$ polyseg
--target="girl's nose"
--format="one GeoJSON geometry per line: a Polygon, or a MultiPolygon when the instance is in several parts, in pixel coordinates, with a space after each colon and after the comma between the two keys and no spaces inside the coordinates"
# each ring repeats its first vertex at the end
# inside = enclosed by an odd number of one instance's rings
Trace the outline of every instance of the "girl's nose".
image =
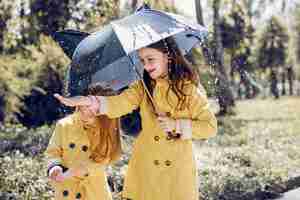
{"type": "Polygon", "coordinates": [[[153,67],[151,64],[145,64],[144,67],[145,70],[148,71],[154,68],[153,67]]]}
{"type": "Polygon", "coordinates": [[[144,67],[146,70],[149,69],[149,64],[145,63],[144,66],[144,67]]]}

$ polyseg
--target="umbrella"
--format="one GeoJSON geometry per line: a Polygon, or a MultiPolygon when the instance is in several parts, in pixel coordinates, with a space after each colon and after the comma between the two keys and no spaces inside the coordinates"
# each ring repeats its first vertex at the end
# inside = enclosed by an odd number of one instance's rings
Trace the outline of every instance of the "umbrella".
{"type": "Polygon", "coordinates": [[[69,29],[71,30],[68,30],[58,31],[53,34],[52,37],[60,46],[68,57],[71,59],[76,47],[83,39],[89,35],[89,33],[79,31],[69,29]]]}
{"type": "Polygon", "coordinates": [[[72,55],[71,69],[70,70],[74,76],[71,86],[78,93],[85,89],[89,84],[98,83],[104,88],[109,88],[114,90],[118,90],[127,86],[133,82],[141,78],[143,68],[141,64],[136,50],[169,37],[173,38],[184,55],[188,53],[196,44],[203,42],[208,34],[207,29],[194,22],[187,19],[182,16],[152,9],[147,6],[143,6],[133,14],[122,19],[113,21],[104,27],[99,31],[93,33],[85,37],[77,46],[72,55]]]}

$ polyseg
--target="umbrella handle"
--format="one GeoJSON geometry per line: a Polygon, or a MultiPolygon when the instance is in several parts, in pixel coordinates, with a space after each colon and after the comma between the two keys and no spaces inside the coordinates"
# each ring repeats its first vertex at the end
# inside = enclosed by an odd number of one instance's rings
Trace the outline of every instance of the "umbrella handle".
{"type": "Polygon", "coordinates": [[[175,140],[180,138],[182,136],[178,133],[174,134],[172,132],[168,131],[167,134],[167,139],[169,140],[174,139],[175,140]]]}

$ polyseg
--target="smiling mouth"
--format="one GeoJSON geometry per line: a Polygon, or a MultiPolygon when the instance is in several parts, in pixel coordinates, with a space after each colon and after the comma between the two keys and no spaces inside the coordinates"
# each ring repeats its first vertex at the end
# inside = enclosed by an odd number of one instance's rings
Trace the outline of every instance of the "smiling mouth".
{"type": "Polygon", "coordinates": [[[147,72],[150,74],[154,72],[156,70],[154,69],[150,70],[147,72]]]}

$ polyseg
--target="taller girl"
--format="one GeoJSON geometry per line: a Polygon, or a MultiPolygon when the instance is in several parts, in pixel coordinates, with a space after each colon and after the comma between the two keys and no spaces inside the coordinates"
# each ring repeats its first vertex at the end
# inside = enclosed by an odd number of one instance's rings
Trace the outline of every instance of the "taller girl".
{"type": "Polygon", "coordinates": [[[123,199],[134,200],[199,200],[198,192],[196,166],[193,154],[192,139],[206,139],[215,135],[217,131],[217,122],[215,117],[210,109],[206,95],[198,89],[198,80],[190,65],[183,56],[173,40],[169,38],[138,50],[139,56],[144,68],[143,81],[139,81],[117,96],[106,97],[100,96],[95,96],[71,98],[67,98],[57,95],[56,96],[61,102],[69,106],[87,105],[92,112],[106,115],[111,118],[116,118],[131,112],[139,106],[142,119],[142,130],[134,144],[132,157],[129,163],[127,174],[125,178],[124,189],[122,194],[123,199]]]}

